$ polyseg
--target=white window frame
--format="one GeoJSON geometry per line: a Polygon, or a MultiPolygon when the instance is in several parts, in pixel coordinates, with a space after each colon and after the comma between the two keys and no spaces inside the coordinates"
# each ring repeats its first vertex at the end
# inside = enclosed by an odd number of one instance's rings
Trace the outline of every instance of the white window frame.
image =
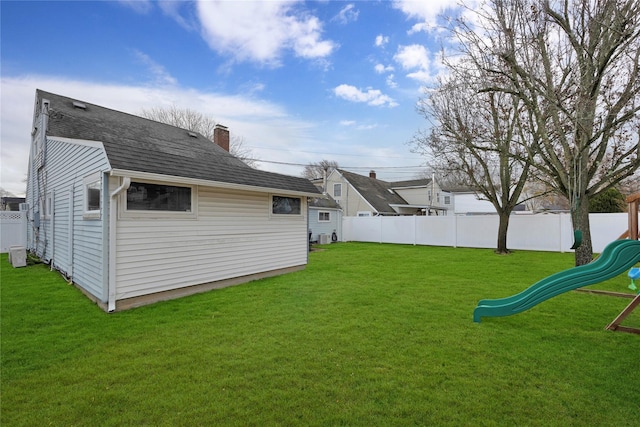
{"type": "Polygon", "coordinates": [[[451,196],[449,195],[445,195],[444,198],[444,204],[446,205],[450,205],[451,203],[451,196]]]}
{"type": "Polygon", "coordinates": [[[333,186],[333,195],[334,199],[337,198],[341,198],[342,192],[342,183],[334,183],[333,186]],[[337,191],[336,193],[336,189],[340,189],[337,191]],[[339,194],[336,194],[337,193],[339,194]]]}
{"type": "Polygon", "coordinates": [[[40,201],[39,208],[41,219],[46,220],[52,218],[53,198],[53,192],[49,191],[40,201]]]}
{"type": "Polygon", "coordinates": [[[304,200],[301,196],[290,196],[279,194],[270,194],[269,201],[269,211],[270,217],[275,218],[303,218],[304,216],[305,205],[304,200]],[[296,214],[278,213],[273,212],[273,197],[279,197],[295,199],[300,199],[300,212],[296,214]]]}
{"type": "Polygon", "coordinates": [[[329,211],[318,211],[318,222],[330,222],[331,220],[331,212],[329,211]],[[323,214],[326,214],[327,218],[328,219],[322,219],[323,214]]]}
{"type": "Polygon", "coordinates": [[[127,191],[123,191],[120,195],[119,208],[119,218],[141,218],[150,219],[154,218],[167,219],[197,219],[198,185],[179,184],[177,183],[131,178],[131,184],[138,183],[178,187],[189,188],[191,193],[191,211],[175,211],[153,210],[140,210],[128,209],[127,200],[127,191]]]}
{"type": "Polygon", "coordinates": [[[103,190],[102,173],[98,172],[91,175],[87,176],[83,179],[83,219],[100,219],[102,206],[103,190]],[[94,184],[97,183],[99,191],[99,205],[98,209],[89,209],[89,186],[94,184]]]}

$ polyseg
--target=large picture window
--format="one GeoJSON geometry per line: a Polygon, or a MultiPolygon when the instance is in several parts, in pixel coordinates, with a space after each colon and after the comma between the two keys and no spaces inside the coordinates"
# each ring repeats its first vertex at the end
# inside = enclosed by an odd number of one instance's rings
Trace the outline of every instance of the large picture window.
{"type": "Polygon", "coordinates": [[[283,215],[301,215],[301,198],[289,197],[277,196],[273,195],[272,198],[272,214],[283,215]]]}
{"type": "Polygon", "coordinates": [[[132,182],[127,191],[126,207],[127,211],[153,211],[176,212],[192,212],[192,191],[191,187],[184,187],[159,184],[136,182],[132,182]]]}

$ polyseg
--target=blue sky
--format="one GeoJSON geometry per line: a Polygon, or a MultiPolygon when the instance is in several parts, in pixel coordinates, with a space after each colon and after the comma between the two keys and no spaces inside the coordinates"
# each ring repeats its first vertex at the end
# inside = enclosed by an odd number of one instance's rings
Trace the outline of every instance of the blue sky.
{"type": "Polygon", "coordinates": [[[0,1],[1,35],[1,187],[17,195],[24,194],[34,97],[37,88],[138,115],[143,108],[171,106],[196,110],[227,126],[261,162],[259,168],[298,176],[306,163],[335,159],[343,168],[365,175],[374,168],[381,180],[414,179],[426,160],[411,152],[408,143],[416,132],[429,124],[414,109],[424,87],[430,85],[442,70],[438,58],[444,33],[438,28],[439,14],[450,13],[456,0],[404,1],[331,1],[309,2],[260,1],[128,1],[0,1]]]}

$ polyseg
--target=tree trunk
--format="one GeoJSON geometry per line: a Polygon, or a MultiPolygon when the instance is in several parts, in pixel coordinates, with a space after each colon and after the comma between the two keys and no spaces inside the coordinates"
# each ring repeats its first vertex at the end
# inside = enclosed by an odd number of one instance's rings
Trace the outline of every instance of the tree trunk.
{"type": "Polygon", "coordinates": [[[571,214],[574,232],[578,230],[582,232],[582,242],[575,250],[575,265],[578,266],[590,263],[593,259],[592,242],[590,233],[589,212],[589,200],[587,195],[584,195],[576,206],[571,206],[571,214]]]}
{"type": "Polygon", "coordinates": [[[503,212],[499,212],[499,223],[497,243],[497,248],[495,252],[499,254],[507,254],[510,252],[507,247],[507,234],[510,216],[510,214],[503,212]]]}

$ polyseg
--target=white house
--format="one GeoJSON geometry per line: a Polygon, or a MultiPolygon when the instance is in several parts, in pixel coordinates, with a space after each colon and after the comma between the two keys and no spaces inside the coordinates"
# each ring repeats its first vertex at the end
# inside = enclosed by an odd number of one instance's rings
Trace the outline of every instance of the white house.
{"type": "Polygon", "coordinates": [[[215,144],[200,134],[37,89],[36,94],[26,200],[28,207],[28,248],[62,273],[105,310],[113,311],[305,268],[308,255],[308,197],[317,197],[321,194],[309,180],[252,169],[228,153],[229,132],[221,126],[216,129],[215,144]]]}
{"type": "Polygon", "coordinates": [[[450,195],[442,191],[434,179],[420,179],[398,182],[389,182],[377,179],[375,172],[371,171],[367,177],[340,169],[334,169],[327,178],[327,193],[342,207],[344,216],[433,215],[446,215],[452,203],[450,195]]]}

